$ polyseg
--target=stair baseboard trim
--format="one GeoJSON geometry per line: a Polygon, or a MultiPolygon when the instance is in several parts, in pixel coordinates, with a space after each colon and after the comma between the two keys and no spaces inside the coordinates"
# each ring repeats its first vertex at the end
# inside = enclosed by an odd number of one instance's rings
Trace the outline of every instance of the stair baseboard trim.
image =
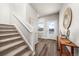
{"type": "Polygon", "coordinates": [[[26,39],[28,38],[25,38],[23,34],[20,30],[17,25],[14,24],[14,25],[16,29],[20,34],[24,40],[29,46],[32,51],[34,52],[34,49],[33,48],[26,39]]]}

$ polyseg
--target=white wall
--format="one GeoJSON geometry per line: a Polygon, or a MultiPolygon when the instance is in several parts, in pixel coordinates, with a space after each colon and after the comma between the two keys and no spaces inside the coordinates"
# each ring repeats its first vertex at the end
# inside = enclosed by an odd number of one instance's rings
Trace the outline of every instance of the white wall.
{"type": "MultiPolygon", "coordinates": [[[[24,22],[24,23],[28,21],[26,20],[26,4],[23,4],[23,3],[12,3],[12,4],[10,4],[11,14],[14,13],[19,16],[19,19],[21,19],[22,22],[24,22]]],[[[13,19],[11,19],[12,21],[10,22],[15,23],[13,22],[13,19]]],[[[11,15],[12,16],[12,15],[11,15]]]]}
{"type": "Polygon", "coordinates": [[[9,5],[6,3],[0,3],[0,24],[10,24],[10,12],[9,5]]]}
{"type": "MultiPolygon", "coordinates": [[[[74,42],[78,47],[79,45],[79,26],[78,28],[79,22],[79,4],[65,4],[62,8],[60,12],[60,17],[59,15],[60,19],[59,24],[60,29],[64,34],[63,21],[63,15],[65,8],[70,7],[72,10],[72,22],[70,28],[70,37],[69,37],[72,42],[74,42]]],[[[75,55],[79,55],[79,50],[77,48],[75,51],[75,55]]]]}
{"type": "Polygon", "coordinates": [[[58,20],[59,22],[59,17],[58,16],[60,15],[56,14],[51,15],[47,16],[46,16],[39,19],[41,21],[44,23],[44,30],[41,35],[42,38],[53,39],[57,40],[56,39],[56,38],[59,33],[58,34],[59,29],[59,25],[58,20]],[[49,30],[47,24],[49,22],[53,22],[54,24],[54,34],[49,34],[49,30]]]}
{"type": "MultiPolygon", "coordinates": [[[[31,21],[33,20],[34,21],[36,18],[37,17],[37,13],[34,11],[34,9],[31,7],[30,4],[27,3],[13,3],[13,4],[10,4],[11,12],[17,14],[20,17],[20,19],[22,19],[23,22],[26,23],[30,22],[30,19],[31,19],[31,21]]],[[[31,23],[33,23],[31,22],[31,23]]]]}

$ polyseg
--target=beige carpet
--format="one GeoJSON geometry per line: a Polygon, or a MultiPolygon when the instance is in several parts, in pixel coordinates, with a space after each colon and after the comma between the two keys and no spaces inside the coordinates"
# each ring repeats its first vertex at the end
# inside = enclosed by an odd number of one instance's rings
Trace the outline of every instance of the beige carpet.
{"type": "Polygon", "coordinates": [[[56,41],[55,40],[45,39],[39,39],[38,45],[37,43],[36,46],[36,54],[38,57],[40,53],[41,54],[43,54],[39,56],[58,56],[57,55],[57,50],[55,49],[57,49],[56,45],[56,41]]]}

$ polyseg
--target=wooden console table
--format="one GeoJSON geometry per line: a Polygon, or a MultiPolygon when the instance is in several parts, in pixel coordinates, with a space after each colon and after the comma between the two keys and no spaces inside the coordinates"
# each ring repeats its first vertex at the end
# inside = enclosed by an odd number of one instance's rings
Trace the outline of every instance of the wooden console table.
{"type": "Polygon", "coordinates": [[[66,54],[65,46],[68,51],[69,53],[69,56],[74,56],[74,48],[79,48],[79,47],[72,42],[68,39],[62,38],[61,37],[58,41],[60,45],[60,55],[63,56],[61,55],[66,54]],[[66,46],[70,47],[71,48],[71,52],[70,53],[66,46]]]}

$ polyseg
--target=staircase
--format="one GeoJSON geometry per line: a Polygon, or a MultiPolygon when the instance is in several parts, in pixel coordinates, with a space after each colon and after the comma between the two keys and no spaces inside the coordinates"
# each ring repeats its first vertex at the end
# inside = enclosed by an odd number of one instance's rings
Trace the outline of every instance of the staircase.
{"type": "Polygon", "coordinates": [[[0,56],[31,56],[33,53],[27,44],[22,38],[19,33],[14,26],[15,25],[12,25],[0,24],[0,56]]]}

